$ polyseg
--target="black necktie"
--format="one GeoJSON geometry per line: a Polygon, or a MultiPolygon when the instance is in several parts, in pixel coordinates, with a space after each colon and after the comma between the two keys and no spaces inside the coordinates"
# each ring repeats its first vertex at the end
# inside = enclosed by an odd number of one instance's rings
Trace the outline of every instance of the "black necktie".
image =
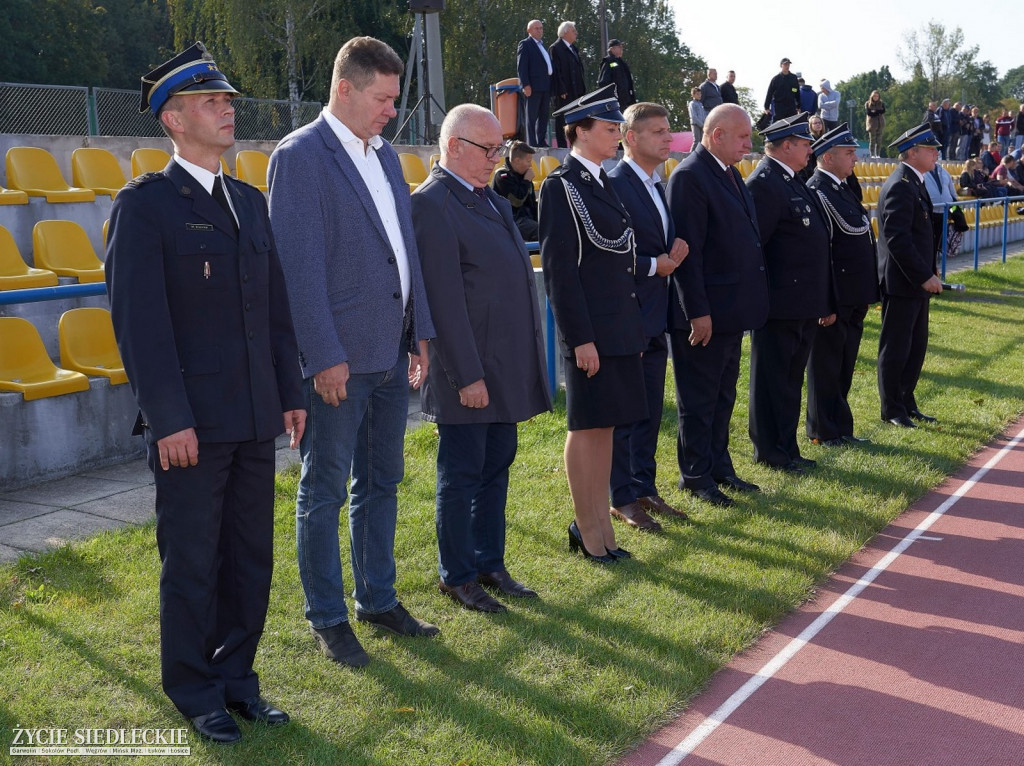
{"type": "Polygon", "coordinates": [[[602,168],[600,171],[599,177],[602,185],[605,189],[608,189],[610,185],[610,181],[606,171],[602,168]]]}
{"type": "Polygon", "coordinates": [[[485,187],[473,188],[473,193],[479,197],[480,199],[486,201],[487,199],[485,187]]]}
{"type": "Polygon", "coordinates": [[[726,166],[726,173],[734,188],[738,195],[742,196],[737,180],[736,180],[732,166],[726,166]]]}
{"type": "Polygon", "coordinates": [[[215,177],[212,193],[213,197],[228,216],[232,223],[236,234],[238,233],[238,224],[231,209],[220,175],[215,177]]]}

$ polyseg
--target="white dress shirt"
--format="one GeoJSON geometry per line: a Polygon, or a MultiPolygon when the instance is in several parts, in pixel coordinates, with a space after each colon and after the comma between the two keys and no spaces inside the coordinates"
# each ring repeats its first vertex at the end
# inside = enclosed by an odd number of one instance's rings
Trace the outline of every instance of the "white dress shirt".
{"type": "Polygon", "coordinates": [[[173,154],[173,160],[187,172],[212,196],[213,188],[216,178],[221,177],[221,185],[224,191],[236,223],[238,225],[238,215],[232,200],[232,195],[228,190],[227,186],[222,177],[221,168],[218,168],[218,172],[214,173],[181,157],[178,153],[173,154]]]}
{"type": "Polygon", "coordinates": [[[547,72],[549,76],[553,74],[552,62],[548,51],[545,47],[542,41],[532,37],[539,48],[547,66],[547,72]]]}
{"type": "MultiPolygon", "coordinates": [[[[626,156],[625,161],[637,175],[643,183],[651,197],[661,217],[666,243],[668,238],[669,224],[668,212],[656,188],[660,180],[656,171],[651,176],[632,159],[626,156]]],[[[656,258],[652,260],[648,276],[655,276],[657,269],[656,258]]]]}

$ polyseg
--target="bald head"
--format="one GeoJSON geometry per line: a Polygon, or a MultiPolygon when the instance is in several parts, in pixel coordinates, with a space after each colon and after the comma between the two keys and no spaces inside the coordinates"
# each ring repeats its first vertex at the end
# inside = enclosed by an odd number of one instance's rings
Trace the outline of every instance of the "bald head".
{"type": "Polygon", "coordinates": [[[751,151],[751,118],[740,105],[726,103],[718,106],[709,113],[704,126],[703,146],[722,162],[727,165],[733,165],[751,151]]]}

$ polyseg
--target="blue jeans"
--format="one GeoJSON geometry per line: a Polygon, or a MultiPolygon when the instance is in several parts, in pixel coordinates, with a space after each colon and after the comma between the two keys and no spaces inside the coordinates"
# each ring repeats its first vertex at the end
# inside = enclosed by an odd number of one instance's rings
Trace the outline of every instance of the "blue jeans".
{"type": "Polygon", "coordinates": [[[347,398],[336,408],[325,403],[314,390],[312,378],[303,383],[308,417],[300,448],[302,467],[296,507],[298,568],[306,599],[305,616],[314,628],[327,628],[343,622],[348,618],[340,559],[339,530],[340,510],[350,498],[349,521],[356,610],[366,613],[381,613],[396,607],[394,544],[397,516],[397,486],[404,474],[404,438],[408,414],[408,386],[405,357],[402,353],[393,368],[383,372],[351,375],[347,383],[347,398]],[[345,490],[351,474],[351,498],[345,490]]]}
{"type": "Polygon", "coordinates": [[[515,423],[438,425],[439,438],[437,464],[436,520],[439,554],[439,576],[445,584],[454,587],[475,580],[478,574],[504,570],[505,514],[510,467],[517,452],[517,427],[515,423]]]}

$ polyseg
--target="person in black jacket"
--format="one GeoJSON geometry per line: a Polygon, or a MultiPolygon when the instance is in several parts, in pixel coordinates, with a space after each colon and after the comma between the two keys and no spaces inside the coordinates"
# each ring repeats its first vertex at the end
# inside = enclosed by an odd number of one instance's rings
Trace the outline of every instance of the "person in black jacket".
{"type": "Polygon", "coordinates": [[[799,84],[797,76],[790,71],[791,60],[787,57],[780,61],[781,71],[773,77],[769,84],[764,106],[764,114],[772,114],[774,121],[795,115],[798,111],[799,84]]]}
{"type": "Polygon", "coordinates": [[[725,103],[739,104],[738,95],[734,85],[735,79],[735,71],[730,70],[727,75],[726,82],[722,84],[720,89],[722,100],[725,103]]]}
{"type": "Polygon", "coordinates": [[[289,717],[262,698],[253,664],[268,608],[273,564],[275,437],[287,430],[295,449],[306,426],[298,354],[283,274],[272,234],[265,197],[257,189],[221,173],[220,156],[234,144],[234,90],[200,42],[142,77],[142,110],[151,111],[175,146],[175,155],[163,171],[139,176],[117,195],[112,207],[107,247],[106,276],[116,341],[140,409],[138,428],[145,436],[156,489],[156,536],[161,560],[160,593],[161,676],[165,693],[203,738],[224,744],[242,737],[229,709],[246,719],[271,725],[287,723],[289,717]]]}
{"type": "Polygon", "coordinates": [[[623,50],[623,43],[617,39],[612,39],[609,43],[608,54],[602,61],[598,83],[599,87],[611,84],[615,86],[615,95],[623,110],[637,101],[635,93],[633,80],[628,63],[622,58],[623,50]]]}
{"type": "Polygon", "coordinates": [[[800,455],[796,434],[800,413],[804,372],[812,343],[820,326],[829,327],[835,320],[829,258],[830,247],[828,225],[819,199],[796,175],[807,164],[812,140],[805,113],[775,122],[763,131],[766,156],[745,181],[754,201],[769,281],[769,313],[765,326],[751,330],[749,430],[756,462],[799,475],[816,464],[800,455]]]}
{"type": "Polygon", "coordinates": [[[508,199],[512,207],[514,220],[524,240],[531,242],[537,241],[539,229],[537,201],[533,181],[534,176],[532,162],[535,150],[524,142],[516,141],[512,145],[502,166],[494,173],[492,187],[497,194],[508,199]]]}
{"type": "Polygon", "coordinates": [[[558,28],[558,39],[548,48],[552,63],[551,92],[553,111],[555,115],[555,140],[558,147],[565,148],[567,143],[564,131],[565,124],[562,116],[556,111],[585,94],[586,88],[584,69],[581,61],[579,49],[575,42],[577,38],[577,29],[572,21],[563,21],[558,28]]]}
{"type": "Polygon", "coordinates": [[[880,194],[878,206],[880,225],[878,272],[882,295],[882,324],[879,338],[878,379],[882,421],[906,428],[916,427],[914,421],[935,422],[937,418],[921,413],[916,401],[915,391],[927,351],[930,296],[943,292],[938,275],[931,217],[932,207],[922,176],[933,169],[938,158],[941,143],[926,123],[907,131],[888,147],[898,150],[901,162],[886,181],[880,194]]]}
{"type": "Polygon", "coordinates": [[[863,443],[868,440],[855,437],[853,416],[848,400],[868,306],[879,301],[875,241],[868,213],[847,183],[857,160],[858,143],[844,123],[823,136],[812,145],[817,168],[807,185],[818,197],[827,216],[831,241],[831,269],[836,301],[836,320],[831,326],[818,328],[812,345],[807,370],[807,395],[806,434],[813,442],[829,446],[863,443]]]}

